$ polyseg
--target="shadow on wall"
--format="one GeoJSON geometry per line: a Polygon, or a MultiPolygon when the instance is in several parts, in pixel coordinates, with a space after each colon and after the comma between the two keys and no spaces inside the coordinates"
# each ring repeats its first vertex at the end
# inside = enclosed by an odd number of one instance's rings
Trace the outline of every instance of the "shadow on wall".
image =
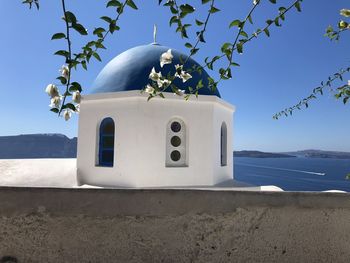
{"type": "Polygon", "coordinates": [[[10,256],[4,256],[0,259],[0,263],[18,263],[18,262],[17,258],[10,256]]]}

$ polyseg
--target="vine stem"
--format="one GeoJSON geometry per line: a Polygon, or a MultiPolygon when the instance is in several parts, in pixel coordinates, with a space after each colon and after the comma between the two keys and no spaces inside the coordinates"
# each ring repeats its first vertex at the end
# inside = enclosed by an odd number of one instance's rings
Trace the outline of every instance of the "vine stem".
{"type": "MultiPolygon", "coordinates": [[[[255,38],[263,32],[271,27],[273,23],[271,24],[269,24],[262,29],[261,31],[257,32],[256,32],[247,39],[244,44],[248,43],[249,42],[253,39],[255,38]]],[[[295,2],[278,15],[276,18],[280,18],[293,8],[294,5],[298,2],[300,2],[300,0],[296,0],[295,2]]],[[[216,61],[221,59],[227,55],[225,54],[221,54],[216,61]]],[[[207,64],[205,64],[198,68],[199,70],[201,69],[205,69],[207,66],[207,64]]],[[[233,46],[232,48],[232,52],[236,50],[237,48],[233,46]]],[[[237,36],[239,36],[239,32],[237,36]]]]}
{"type": "MultiPolygon", "coordinates": [[[[103,40],[101,42],[102,44],[107,36],[111,31],[108,29],[105,33],[101,39],[103,40]]],[[[115,22],[117,22],[118,21],[121,14],[122,13],[118,13],[117,17],[115,18],[115,22]]],[[[129,0],[127,0],[125,1],[124,2],[122,6],[122,9],[124,9],[128,1],[129,0]]],[[[97,51],[98,47],[96,47],[94,51],[95,52],[97,51]]]]}
{"type": "MultiPolygon", "coordinates": [[[[212,0],[211,3],[210,8],[208,12],[208,14],[204,23],[203,29],[200,32],[197,37],[196,43],[195,44],[191,50],[195,50],[197,47],[200,41],[200,35],[203,35],[206,30],[208,22],[209,22],[209,19],[212,13],[210,11],[214,5],[215,1],[216,0],[212,0]]],[[[187,62],[194,54],[192,51],[189,56],[186,59],[184,63],[184,67],[187,62]]]]}
{"type": "Polygon", "coordinates": [[[58,115],[60,116],[61,113],[66,100],[68,90],[69,90],[70,81],[71,77],[71,68],[72,56],[71,47],[70,32],[70,28],[68,23],[68,19],[66,13],[66,11],[65,0],[61,0],[62,7],[64,15],[66,28],[66,37],[68,48],[68,66],[69,70],[68,75],[66,87],[66,91],[64,95],[62,104],[58,115]]]}
{"type": "Polygon", "coordinates": [[[300,109],[302,105],[304,105],[308,108],[308,103],[311,99],[315,99],[318,92],[319,93],[323,96],[323,90],[327,87],[329,87],[332,91],[332,83],[338,79],[343,80],[343,76],[348,72],[350,72],[350,67],[347,67],[349,68],[339,70],[337,73],[333,74],[333,77],[329,77],[327,81],[325,81],[321,82],[321,86],[314,89],[311,95],[303,99],[297,104],[288,108],[288,107],[281,111],[273,115],[273,119],[277,119],[281,116],[286,115],[284,116],[292,115],[292,112],[296,110],[296,109],[300,109]]]}
{"type": "MultiPolygon", "coordinates": [[[[234,51],[237,50],[237,46],[236,46],[240,35],[243,30],[245,24],[254,11],[257,6],[259,5],[260,1],[256,4],[255,4],[246,17],[243,22],[243,24],[240,28],[235,40],[232,46],[232,49],[230,55],[228,59],[228,65],[226,69],[226,70],[231,67],[233,55],[234,51]]],[[[248,38],[246,42],[244,42],[244,44],[250,41],[254,38],[255,38],[260,34],[265,31],[269,29],[269,27],[274,23],[270,23],[262,30],[258,32],[257,32],[248,38]]],[[[296,3],[301,1],[302,0],[298,0],[294,1],[292,5],[291,5],[286,9],[279,14],[275,19],[278,18],[278,19],[284,16],[285,12],[286,13],[295,6],[296,3]]],[[[221,75],[219,80],[218,80],[217,84],[221,82],[223,79],[223,77],[221,75]]],[[[220,58],[224,56],[226,55],[222,55],[220,58]]]]}

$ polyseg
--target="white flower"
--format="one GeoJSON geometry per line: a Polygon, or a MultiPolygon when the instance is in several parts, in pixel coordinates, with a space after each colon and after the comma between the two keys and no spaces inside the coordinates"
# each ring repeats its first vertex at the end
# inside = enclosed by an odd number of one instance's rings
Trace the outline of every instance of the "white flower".
{"type": "Polygon", "coordinates": [[[157,82],[158,87],[163,88],[164,88],[168,87],[171,83],[171,81],[167,79],[161,80],[163,79],[159,79],[157,82]]]}
{"type": "Polygon", "coordinates": [[[188,79],[192,78],[192,75],[184,71],[181,71],[180,79],[181,78],[183,82],[183,83],[187,81],[188,79]]]}
{"type": "Polygon", "coordinates": [[[67,121],[70,119],[72,114],[70,110],[68,109],[66,109],[63,114],[64,119],[67,121]]]}
{"type": "Polygon", "coordinates": [[[49,84],[46,88],[45,92],[52,98],[57,97],[55,96],[59,96],[59,93],[57,87],[53,84],[49,84]]]}
{"type": "Polygon", "coordinates": [[[183,65],[176,64],[175,66],[176,72],[181,72],[183,68],[183,65]]]}
{"type": "Polygon", "coordinates": [[[82,102],[81,101],[81,95],[79,91],[75,91],[74,93],[73,91],[72,98],[73,102],[78,103],[82,102]]]}
{"type": "Polygon", "coordinates": [[[148,84],[145,89],[145,92],[151,94],[153,94],[155,90],[152,86],[148,84]]]}
{"type": "Polygon", "coordinates": [[[153,67],[149,76],[150,79],[154,81],[158,81],[158,78],[159,80],[162,76],[161,72],[158,73],[156,72],[154,67],[153,67]]]}
{"type": "Polygon", "coordinates": [[[171,49],[170,49],[166,52],[165,52],[161,55],[160,62],[160,66],[162,67],[166,64],[171,64],[172,62],[173,56],[171,52],[171,49]]]}
{"type": "Polygon", "coordinates": [[[62,77],[66,78],[67,79],[68,79],[69,71],[69,67],[67,65],[63,65],[59,71],[60,71],[62,77]]]}
{"type": "Polygon", "coordinates": [[[341,9],[340,11],[340,15],[344,16],[345,17],[350,17],[350,9],[341,9]]]}
{"type": "Polygon", "coordinates": [[[350,86],[350,80],[348,80],[348,86],[350,86]]]}
{"type": "Polygon", "coordinates": [[[183,90],[177,89],[174,94],[179,96],[183,96],[185,94],[185,90],[183,90]]]}
{"type": "Polygon", "coordinates": [[[176,74],[175,72],[175,77],[181,78],[183,82],[183,83],[187,81],[188,79],[192,78],[192,75],[191,75],[185,71],[183,69],[183,65],[181,65],[177,64],[176,66],[175,64],[176,74]]]}
{"type": "Polygon", "coordinates": [[[78,115],[80,112],[80,104],[76,104],[78,105],[75,105],[76,111],[75,111],[78,115]]]}
{"type": "Polygon", "coordinates": [[[260,0],[254,0],[253,3],[255,5],[259,4],[260,0]]]}
{"type": "Polygon", "coordinates": [[[61,98],[60,96],[56,96],[56,97],[51,98],[51,102],[49,106],[52,108],[59,108],[61,102],[61,98]]]}

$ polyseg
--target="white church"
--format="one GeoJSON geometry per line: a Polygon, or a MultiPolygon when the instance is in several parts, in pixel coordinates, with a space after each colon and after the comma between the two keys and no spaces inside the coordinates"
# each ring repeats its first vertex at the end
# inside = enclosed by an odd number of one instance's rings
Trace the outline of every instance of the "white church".
{"type": "MultiPolygon", "coordinates": [[[[208,74],[203,70],[201,74],[197,72],[191,73],[193,77],[184,83],[180,79],[173,81],[176,86],[188,93],[190,88],[194,88],[200,79],[204,85],[199,91],[198,97],[192,95],[187,102],[182,96],[174,95],[171,90],[163,93],[165,98],[155,97],[148,101],[148,95],[141,92],[149,82],[149,74],[153,67],[164,76],[173,70],[175,66],[188,57],[172,49],[172,62],[161,67],[159,62],[162,54],[166,52],[171,48],[154,43],[147,45],[139,46],[128,50],[117,56],[104,67],[93,84],[90,94],[83,96],[80,107],[77,162],[77,180],[79,185],[89,185],[105,187],[185,187],[192,186],[196,187],[215,186],[233,180],[233,114],[236,108],[220,98],[219,90],[213,91],[208,88],[208,74]]],[[[187,69],[198,66],[197,62],[190,58],[185,65],[187,69]]]]}

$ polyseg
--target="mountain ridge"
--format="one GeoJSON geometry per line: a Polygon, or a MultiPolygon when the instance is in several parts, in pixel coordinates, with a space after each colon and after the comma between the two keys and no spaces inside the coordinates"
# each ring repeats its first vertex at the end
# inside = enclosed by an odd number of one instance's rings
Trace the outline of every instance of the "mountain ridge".
{"type": "Polygon", "coordinates": [[[75,158],[77,150],[77,137],[69,138],[62,134],[55,134],[57,133],[49,134],[26,134],[10,136],[0,136],[0,159],[17,159],[40,158],[75,158]]]}

